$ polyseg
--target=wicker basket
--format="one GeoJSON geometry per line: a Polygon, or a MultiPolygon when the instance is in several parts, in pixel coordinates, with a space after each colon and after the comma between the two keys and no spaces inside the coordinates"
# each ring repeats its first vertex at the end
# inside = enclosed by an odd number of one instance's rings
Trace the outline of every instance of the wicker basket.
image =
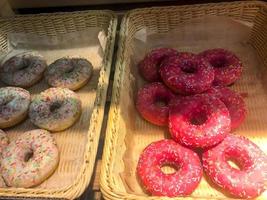
{"type": "MultiPolygon", "coordinates": [[[[243,56],[240,50],[241,57],[244,61],[245,70],[241,79],[233,86],[235,90],[249,93],[246,102],[249,112],[248,116],[244,124],[237,130],[237,134],[245,135],[255,142],[267,153],[266,145],[267,141],[266,132],[266,126],[267,120],[266,115],[263,110],[266,110],[266,103],[267,98],[263,83],[264,77],[260,82],[258,75],[267,73],[255,73],[256,67],[250,63],[253,60],[259,62],[258,66],[260,70],[264,70],[267,66],[267,9],[265,3],[254,1],[242,1],[244,2],[218,3],[184,6],[158,7],[138,9],[129,12],[125,15],[121,25],[120,37],[113,88],[112,102],[109,114],[103,158],[102,162],[100,182],[102,193],[106,199],[169,199],[165,197],[161,197],[150,196],[143,191],[136,175],[136,167],[140,153],[148,144],[154,141],[169,137],[167,128],[162,128],[154,126],[142,119],[135,109],[134,102],[138,84],[141,78],[138,74],[133,73],[136,69],[136,65],[133,64],[133,46],[135,33],[145,28],[155,33],[167,33],[190,20],[206,16],[222,16],[226,17],[249,24],[253,28],[248,33],[248,40],[246,44],[256,56],[254,58],[243,56]]],[[[197,189],[186,199],[232,199],[208,184],[204,177],[197,189]]],[[[187,46],[178,50],[192,50],[194,53],[194,49],[187,46]]],[[[266,192],[257,199],[267,199],[266,192]]]]}
{"type": "MultiPolygon", "coordinates": [[[[8,33],[25,33],[43,36],[57,36],[58,34],[73,33],[86,30],[89,28],[98,28],[104,31],[107,37],[105,50],[103,54],[103,58],[97,69],[97,74],[93,74],[93,76],[87,85],[77,91],[78,95],[81,97],[83,110],[82,115],[79,120],[75,125],[65,131],[54,134],[56,140],[60,151],[60,160],[58,168],[50,178],[40,185],[36,187],[27,189],[21,188],[0,188],[0,194],[1,198],[17,198],[21,197],[26,198],[56,198],[73,199],[79,197],[84,191],[89,184],[94,167],[103,118],[110,72],[117,24],[117,18],[112,11],[83,11],[77,12],[45,14],[16,16],[8,18],[0,18],[0,49],[6,51],[8,47],[7,40],[8,33]]],[[[8,135],[13,139],[18,134],[24,131],[36,128],[27,120],[19,125],[7,130],[8,135]]],[[[38,93],[48,87],[43,80],[28,90],[33,94],[38,93]]]]}

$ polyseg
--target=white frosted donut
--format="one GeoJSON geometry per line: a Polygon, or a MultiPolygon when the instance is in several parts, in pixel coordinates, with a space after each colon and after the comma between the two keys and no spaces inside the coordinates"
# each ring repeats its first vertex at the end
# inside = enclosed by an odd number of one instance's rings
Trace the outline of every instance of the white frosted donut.
{"type": "Polygon", "coordinates": [[[60,58],[48,66],[48,67],[45,73],[45,77],[48,84],[54,87],[59,87],[68,88],[72,90],[75,90],[80,88],[86,84],[90,78],[92,74],[93,68],[92,64],[87,60],[82,58],[60,58]]]}
{"type": "Polygon", "coordinates": [[[3,151],[2,168],[2,174],[5,181],[8,186],[15,187],[19,187],[26,188],[35,186],[40,184],[52,174],[56,168],[58,164],[59,160],[59,152],[54,139],[52,135],[48,131],[40,129],[30,131],[26,132],[21,135],[15,140],[10,143],[7,148],[3,151]]]}
{"type": "Polygon", "coordinates": [[[1,64],[0,73],[0,78],[5,84],[13,86],[24,87],[24,88],[29,87],[33,85],[41,79],[44,72],[47,66],[46,62],[43,57],[36,52],[11,52],[10,54],[5,57],[1,64]]]}
{"type": "Polygon", "coordinates": [[[0,128],[5,128],[10,127],[17,124],[26,118],[30,102],[30,93],[26,90],[21,88],[15,87],[2,87],[4,88],[0,88],[0,128]]]}
{"type": "Polygon", "coordinates": [[[72,91],[66,88],[49,88],[40,94],[34,97],[30,105],[29,112],[29,116],[32,123],[41,128],[46,129],[50,131],[61,131],[68,128],[74,124],[80,116],[81,112],[81,102],[78,96],[72,91]]]}

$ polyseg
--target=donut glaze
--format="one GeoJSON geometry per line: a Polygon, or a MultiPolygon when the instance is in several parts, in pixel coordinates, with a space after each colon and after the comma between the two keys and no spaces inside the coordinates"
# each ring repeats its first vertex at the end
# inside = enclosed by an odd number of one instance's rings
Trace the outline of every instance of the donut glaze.
{"type": "Polygon", "coordinates": [[[26,88],[31,86],[38,82],[41,79],[44,72],[47,66],[46,62],[43,57],[36,52],[22,52],[24,53],[20,53],[13,55],[12,52],[10,57],[10,55],[5,58],[1,65],[0,72],[0,79],[6,84],[12,86],[14,86],[26,88]]]}
{"type": "Polygon", "coordinates": [[[146,85],[138,91],[136,105],[137,110],[138,110],[142,117],[151,123],[156,125],[163,126],[168,125],[169,107],[168,105],[171,100],[175,98],[175,95],[165,86],[161,83],[159,82],[155,82],[146,85]],[[162,104],[158,103],[162,101],[162,104]]]}
{"type": "MultiPolygon", "coordinates": [[[[9,143],[9,140],[6,133],[0,129],[0,160],[2,160],[2,153],[7,147],[9,143]]],[[[0,177],[0,188],[6,188],[7,186],[2,176],[2,168],[0,167],[1,174],[0,177]]]]}
{"type": "Polygon", "coordinates": [[[169,130],[171,135],[174,140],[184,145],[194,148],[206,148],[217,144],[223,140],[230,132],[230,123],[231,123],[229,111],[223,103],[223,102],[216,98],[205,94],[196,95],[185,97],[177,101],[172,101],[170,105],[169,111],[169,130]]]}
{"type": "Polygon", "coordinates": [[[242,73],[243,66],[239,58],[233,53],[227,50],[223,49],[209,49],[199,54],[200,56],[204,58],[213,66],[215,73],[215,75],[213,85],[224,86],[226,86],[232,84],[238,79],[239,79],[242,73]]]}
{"type": "Polygon", "coordinates": [[[92,74],[93,68],[92,64],[87,60],[82,58],[61,58],[49,65],[45,73],[45,77],[48,84],[53,87],[57,87],[68,88],[72,90],[76,90],[80,88],[86,84],[90,78],[92,74]]]}
{"type": "Polygon", "coordinates": [[[1,88],[0,89],[0,128],[7,128],[15,125],[19,123],[24,120],[27,116],[31,98],[30,93],[26,90],[21,88],[15,87],[3,87],[1,88]]]}
{"type": "Polygon", "coordinates": [[[170,48],[157,48],[159,49],[154,49],[148,53],[142,61],[138,64],[140,74],[141,74],[144,79],[150,82],[153,82],[160,81],[160,76],[158,72],[159,69],[162,61],[163,59],[168,57],[171,56],[176,55],[179,53],[175,50],[170,48]]]}
{"type": "Polygon", "coordinates": [[[241,95],[226,87],[214,87],[210,89],[206,92],[208,93],[215,96],[215,97],[220,99],[226,106],[230,114],[231,120],[231,129],[234,130],[238,128],[242,123],[245,119],[247,114],[247,111],[245,103],[241,95]]]}
{"type": "Polygon", "coordinates": [[[265,189],[264,185],[267,179],[267,157],[265,153],[255,144],[246,138],[244,137],[230,134],[219,144],[213,148],[206,151],[203,155],[203,167],[205,171],[209,177],[215,184],[236,197],[243,198],[252,198],[256,197],[262,193],[265,189]],[[239,165],[240,169],[237,169],[231,166],[228,162],[230,160],[235,160],[239,165]]]}
{"type": "Polygon", "coordinates": [[[27,188],[35,186],[40,184],[52,174],[56,168],[58,164],[59,158],[59,152],[57,148],[55,140],[49,132],[41,129],[37,129],[30,131],[26,132],[19,136],[16,140],[12,141],[9,145],[3,152],[2,169],[3,177],[8,186],[17,187],[27,188]]]}
{"type": "Polygon", "coordinates": [[[201,93],[205,91],[210,88],[214,79],[214,71],[212,67],[206,60],[199,57],[191,53],[181,53],[177,56],[168,57],[162,61],[161,67],[159,71],[162,79],[165,84],[174,92],[186,95],[196,94],[201,93]]]}
{"type": "Polygon", "coordinates": [[[40,94],[34,97],[30,105],[29,112],[29,116],[32,123],[41,128],[51,131],[61,131],[66,129],[73,125],[78,119],[81,113],[81,102],[78,96],[72,91],[66,88],[49,88],[40,94]]]}
{"type": "Polygon", "coordinates": [[[198,185],[201,179],[202,175],[202,169],[200,161],[198,155],[194,152],[176,143],[172,140],[167,139],[151,143],[146,147],[140,156],[139,161],[137,167],[137,172],[138,176],[144,187],[147,191],[153,195],[160,196],[166,196],[170,197],[181,196],[185,196],[191,194],[195,189],[198,185]],[[178,170],[175,172],[170,174],[166,174],[160,169],[165,165],[169,165],[173,166],[178,170]]]}

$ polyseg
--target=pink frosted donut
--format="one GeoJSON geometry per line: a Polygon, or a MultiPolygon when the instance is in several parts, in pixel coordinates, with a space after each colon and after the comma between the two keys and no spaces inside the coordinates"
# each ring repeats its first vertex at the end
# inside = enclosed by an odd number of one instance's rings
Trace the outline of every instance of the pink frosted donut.
{"type": "Polygon", "coordinates": [[[164,58],[178,54],[179,53],[175,50],[170,48],[157,48],[159,49],[154,49],[146,55],[144,59],[139,63],[139,70],[144,79],[150,82],[160,81],[160,76],[158,72],[161,62],[164,58]]]}
{"type": "Polygon", "coordinates": [[[12,56],[12,52],[10,58],[9,54],[4,60],[1,65],[0,72],[0,79],[6,84],[12,86],[16,86],[25,88],[33,85],[39,81],[41,79],[44,72],[47,66],[46,62],[42,56],[35,52],[25,52],[17,54],[16,54],[12,56]]]}
{"type": "Polygon", "coordinates": [[[242,198],[254,198],[261,194],[265,189],[265,184],[267,180],[267,157],[263,151],[255,144],[246,138],[244,137],[230,134],[219,144],[213,148],[206,151],[203,155],[203,167],[205,171],[212,181],[218,186],[224,189],[228,192],[237,197],[242,198]],[[230,160],[234,160],[237,162],[240,169],[237,169],[231,166],[228,162],[230,160]]]}
{"type": "Polygon", "coordinates": [[[143,118],[152,123],[156,125],[163,126],[167,125],[168,123],[169,107],[168,105],[171,100],[175,98],[175,95],[165,86],[161,83],[159,82],[155,82],[146,85],[138,91],[136,105],[136,107],[139,112],[143,118]]]}
{"type": "Polygon", "coordinates": [[[239,127],[241,124],[245,119],[247,112],[245,103],[242,97],[242,96],[237,93],[226,87],[220,88],[222,87],[215,87],[210,89],[206,92],[208,93],[215,96],[215,97],[220,99],[226,106],[230,114],[231,120],[231,129],[233,130],[239,127]]]}
{"type": "Polygon", "coordinates": [[[180,100],[171,102],[169,110],[169,130],[173,139],[178,142],[187,146],[194,148],[206,148],[217,144],[223,140],[227,136],[230,131],[230,115],[228,110],[221,100],[211,96],[204,94],[198,95],[185,97],[180,100]]]}
{"type": "Polygon", "coordinates": [[[233,83],[238,79],[239,79],[242,73],[242,68],[243,70],[242,64],[239,58],[233,53],[227,50],[223,49],[211,49],[203,52],[199,54],[200,56],[204,58],[213,66],[215,73],[214,81],[213,83],[214,85],[225,86],[229,85],[233,83]]]}
{"type": "Polygon", "coordinates": [[[171,89],[175,92],[187,95],[201,93],[205,91],[210,88],[214,79],[214,71],[212,67],[206,60],[199,57],[191,53],[179,53],[179,55],[166,58],[161,64],[160,73],[162,79],[165,84],[171,89]]]}
{"type": "Polygon", "coordinates": [[[176,143],[172,140],[167,140],[167,139],[151,143],[148,147],[146,147],[140,156],[139,161],[137,167],[137,173],[144,187],[147,191],[153,195],[158,196],[166,196],[170,197],[191,195],[190,194],[194,191],[198,185],[201,179],[202,175],[202,169],[200,161],[198,155],[194,152],[176,143]],[[178,170],[175,172],[170,174],[166,174],[160,169],[165,165],[170,165],[176,168],[178,170]]]}
{"type": "Polygon", "coordinates": [[[55,140],[49,132],[41,129],[38,129],[26,132],[21,135],[15,140],[11,142],[7,148],[3,151],[2,168],[2,174],[4,179],[8,186],[17,187],[27,188],[35,186],[40,184],[52,174],[56,168],[58,164],[59,160],[59,152],[57,148],[55,140]]]}

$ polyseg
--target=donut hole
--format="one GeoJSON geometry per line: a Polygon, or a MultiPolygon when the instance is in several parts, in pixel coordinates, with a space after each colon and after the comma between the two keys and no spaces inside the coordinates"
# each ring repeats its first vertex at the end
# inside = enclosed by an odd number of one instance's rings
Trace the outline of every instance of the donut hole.
{"type": "Polygon", "coordinates": [[[238,170],[242,170],[243,168],[242,164],[235,158],[231,158],[233,157],[227,159],[227,163],[233,168],[238,170]]]}
{"type": "Polygon", "coordinates": [[[50,112],[54,112],[60,108],[62,104],[61,102],[57,101],[55,102],[53,102],[50,107],[50,112]]]}
{"type": "Polygon", "coordinates": [[[223,68],[227,66],[228,64],[228,63],[227,59],[223,56],[218,56],[210,60],[210,63],[213,67],[218,68],[223,68]]]}
{"type": "Polygon", "coordinates": [[[169,100],[166,98],[161,96],[157,96],[159,97],[156,97],[155,102],[154,101],[155,106],[160,107],[164,107],[168,106],[168,104],[169,100]]]}
{"type": "Polygon", "coordinates": [[[161,171],[165,174],[173,174],[177,172],[180,168],[180,167],[174,164],[170,163],[164,163],[161,167],[161,171]]]}
{"type": "Polygon", "coordinates": [[[74,70],[74,66],[73,65],[69,65],[65,72],[66,73],[72,73],[74,70]]]}
{"type": "Polygon", "coordinates": [[[206,122],[208,118],[206,112],[202,111],[197,112],[193,113],[191,119],[190,118],[190,123],[194,125],[202,125],[206,122]]]}
{"type": "Polygon", "coordinates": [[[27,151],[24,156],[24,162],[28,162],[33,156],[34,154],[32,149],[31,149],[27,151]]]}
{"type": "Polygon", "coordinates": [[[28,59],[24,58],[24,60],[23,58],[19,64],[19,70],[23,70],[27,68],[28,66],[29,68],[30,62],[28,59]]]}
{"type": "Polygon", "coordinates": [[[196,72],[198,70],[196,70],[197,68],[196,63],[192,61],[186,61],[182,64],[181,69],[182,71],[187,74],[192,74],[196,72]]]}

